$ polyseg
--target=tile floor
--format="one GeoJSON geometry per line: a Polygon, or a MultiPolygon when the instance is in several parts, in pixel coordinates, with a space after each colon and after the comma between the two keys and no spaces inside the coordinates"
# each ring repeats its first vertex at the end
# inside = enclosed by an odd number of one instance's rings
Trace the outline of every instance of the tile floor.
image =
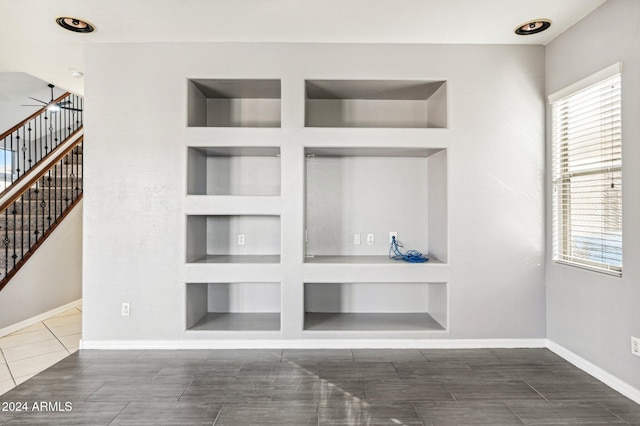
{"type": "Polygon", "coordinates": [[[81,333],[81,307],[69,310],[43,321],[0,338],[0,396],[33,377],[78,350],[81,333]]]}
{"type": "Polygon", "coordinates": [[[640,406],[616,392],[546,349],[368,350],[364,349],[288,350],[141,350],[116,351],[80,350],[0,397],[0,407],[7,406],[8,410],[0,413],[0,425],[155,425],[260,426],[381,425],[434,426],[489,425],[493,426],[562,425],[640,426],[640,406]],[[33,410],[33,403],[57,404],[45,410],[33,410]],[[28,404],[28,410],[9,409],[18,402],[28,404]]]}

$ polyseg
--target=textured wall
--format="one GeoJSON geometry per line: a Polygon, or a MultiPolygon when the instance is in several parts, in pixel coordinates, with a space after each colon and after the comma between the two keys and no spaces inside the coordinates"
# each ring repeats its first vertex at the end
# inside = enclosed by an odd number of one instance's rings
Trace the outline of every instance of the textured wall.
{"type": "MultiPolygon", "coordinates": [[[[282,282],[283,333],[243,334],[244,338],[302,339],[303,282],[448,282],[450,332],[424,338],[545,338],[544,239],[544,50],[543,46],[272,44],[88,44],[86,48],[86,139],[92,142],[85,147],[86,174],[84,260],[85,341],[208,339],[206,334],[185,333],[185,283],[217,279],[226,282],[282,282]],[[304,146],[350,146],[447,147],[448,199],[448,264],[423,268],[413,265],[383,268],[375,265],[349,265],[332,268],[303,264],[304,206],[304,146]],[[213,278],[206,265],[193,268],[185,264],[186,218],[191,201],[186,198],[187,142],[201,144],[281,146],[282,196],[264,204],[264,209],[281,213],[282,263],[248,268],[223,264],[213,278]],[[406,79],[447,80],[449,129],[304,129],[304,79],[406,79]],[[261,78],[282,80],[282,129],[211,129],[187,128],[187,78],[261,78]],[[131,301],[131,317],[120,317],[120,302],[131,301]]],[[[228,210],[250,213],[260,209],[248,201],[233,199],[228,210]]],[[[411,338],[416,334],[388,333],[385,338],[411,338]]],[[[382,251],[386,253],[387,236],[377,236],[382,251]]],[[[371,338],[372,334],[351,334],[351,338],[371,338]]],[[[235,338],[229,334],[215,339],[235,338]]],[[[223,212],[221,205],[210,206],[223,212]]]]}
{"type": "Polygon", "coordinates": [[[34,317],[82,298],[82,217],[83,205],[81,201],[48,238],[26,264],[0,293],[0,329],[34,317]]]}
{"type": "MultiPolygon", "coordinates": [[[[548,93],[552,93],[619,61],[623,61],[622,89],[623,211],[623,277],[618,278],[557,264],[552,261],[550,225],[547,237],[548,245],[547,274],[548,338],[635,387],[640,389],[640,358],[630,355],[630,336],[640,337],[640,288],[638,284],[640,277],[640,223],[637,218],[640,207],[640,170],[636,165],[640,156],[640,147],[637,142],[640,131],[640,124],[637,119],[640,112],[640,32],[638,23],[640,18],[640,2],[633,0],[609,0],[597,10],[549,44],[546,50],[546,80],[548,93]]],[[[548,219],[551,224],[551,210],[548,219]]]]}

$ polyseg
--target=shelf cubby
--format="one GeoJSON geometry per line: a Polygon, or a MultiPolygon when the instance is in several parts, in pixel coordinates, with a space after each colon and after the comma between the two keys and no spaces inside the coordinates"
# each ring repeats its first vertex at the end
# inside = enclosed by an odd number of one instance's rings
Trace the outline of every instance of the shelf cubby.
{"type": "Polygon", "coordinates": [[[281,127],[281,80],[253,79],[189,79],[188,84],[188,127],[281,127]]]}
{"type": "Polygon", "coordinates": [[[211,331],[280,331],[281,296],[280,283],[237,283],[187,283],[186,288],[186,325],[188,330],[211,331]]]}
{"type": "Polygon", "coordinates": [[[275,196],[280,195],[281,181],[280,147],[189,147],[188,152],[188,174],[187,195],[228,195],[251,196],[275,196]]]}
{"type": "Polygon", "coordinates": [[[305,308],[304,329],[312,331],[445,331],[447,327],[448,296],[446,283],[304,283],[304,302],[305,308]]]}
{"type": "Polygon", "coordinates": [[[280,249],[281,233],[280,216],[270,215],[187,215],[187,234],[187,263],[280,263],[280,249]],[[244,235],[244,244],[240,244],[239,235],[244,235]]]}
{"type": "Polygon", "coordinates": [[[305,263],[390,263],[403,263],[389,259],[389,232],[396,232],[404,250],[414,249],[428,255],[431,263],[447,263],[447,157],[445,148],[316,148],[307,147],[305,151],[306,157],[306,236],[305,263]],[[374,244],[369,244],[366,237],[370,234],[374,234],[374,244]],[[356,238],[359,234],[361,243],[356,245],[356,238]]]}
{"type": "Polygon", "coordinates": [[[445,81],[399,80],[306,80],[305,127],[345,127],[368,128],[447,128],[447,94],[445,81]]]}

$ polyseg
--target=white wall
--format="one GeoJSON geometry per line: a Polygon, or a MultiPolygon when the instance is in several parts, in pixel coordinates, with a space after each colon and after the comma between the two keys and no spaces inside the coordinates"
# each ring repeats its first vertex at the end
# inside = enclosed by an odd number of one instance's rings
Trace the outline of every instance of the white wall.
{"type": "MultiPolygon", "coordinates": [[[[547,234],[547,308],[548,338],[635,387],[640,389],[640,358],[631,355],[630,336],[640,337],[640,254],[640,222],[637,215],[640,210],[640,169],[637,164],[640,158],[640,123],[637,118],[640,112],[640,33],[638,24],[640,17],[640,3],[636,0],[610,0],[548,45],[546,51],[546,77],[547,93],[552,93],[621,60],[625,65],[622,77],[623,193],[623,277],[618,278],[561,265],[552,261],[550,225],[547,234]]],[[[548,223],[551,224],[551,209],[547,210],[548,223]]],[[[551,138],[548,133],[548,153],[551,138]]],[[[547,196],[548,206],[552,200],[547,196]]],[[[552,189],[548,184],[548,195],[552,189]]],[[[550,182],[550,169],[547,174],[550,182]]]]}
{"type": "MultiPolygon", "coordinates": [[[[221,271],[237,270],[240,277],[228,282],[279,281],[282,285],[283,332],[268,335],[273,338],[300,340],[304,311],[303,282],[327,282],[303,261],[304,199],[304,144],[334,145],[356,143],[374,146],[401,145],[447,147],[448,174],[449,264],[435,267],[439,274],[421,278],[422,272],[434,270],[408,266],[384,270],[389,276],[395,271],[418,282],[447,282],[449,293],[450,334],[439,334],[433,338],[541,338],[545,336],[544,241],[544,48],[537,46],[352,45],[170,43],[164,44],[86,44],[86,138],[92,142],[85,147],[84,334],[85,341],[151,339],[180,341],[195,335],[185,333],[185,282],[210,282],[185,266],[187,139],[203,144],[249,144],[282,147],[282,200],[275,203],[282,212],[282,264],[265,266],[261,271],[230,265],[221,271]],[[447,80],[448,102],[448,129],[346,129],[347,132],[304,128],[304,79],[412,79],[447,80]],[[187,129],[187,78],[261,78],[282,80],[282,129],[187,129]],[[120,317],[120,302],[131,302],[131,317],[120,317]]],[[[358,265],[335,269],[338,275],[347,267],[360,282],[380,281],[379,268],[358,265]]]]}
{"type": "Polygon", "coordinates": [[[34,317],[80,299],[82,295],[82,219],[83,204],[82,200],[53,232],[36,252],[0,293],[0,329],[34,317]]]}
{"type": "MultiPolygon", "coordinates": [[[[51,100],[51,91],[46,82],[30,75],[26,73],[12,72],[0,73],[0,133],[2,133],[37,111],[40,108],[34,107],[25,107],[20,105],[37,105],[40,103],[28,98],[32,97],[47,102],[51,100]]],[[[54,88],[54,98],[58,97],[65,91],[58,88],[54,88]]]]}

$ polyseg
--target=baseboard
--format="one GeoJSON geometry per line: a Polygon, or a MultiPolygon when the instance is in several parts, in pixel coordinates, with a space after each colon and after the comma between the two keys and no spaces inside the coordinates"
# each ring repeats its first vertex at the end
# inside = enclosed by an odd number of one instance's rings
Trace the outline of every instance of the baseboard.
{"type": "Polygon", "coordinates": [[[564,347],[548,339],[547,340],[547,348],[569,362],[592,376],[633,401],[640,404],[640,390],[623,381],[564,347]]]}
{"type": "Polygon", "coordinates": [[[490,348],[546,348],[546,339],[424,339],[420,340],[404,339],[359,339],[355,340],[349,339],[261,340],[87,340],[83,339],[80,343],[80,349],[106,349],[115,350],[150,349],[166,349],[170,350],[187,349],[366,349],[407,349],[411,348],[424,349],[467,349],[490,348]]]}
{"type": "Polygon", "coordinates": [[[77,300],[69,303],[33,317],[12,325],[4,328],[0,329],[0,337],[5,336],[25,328],[69,310],[82,305],[82,298],[77,300]]]}

